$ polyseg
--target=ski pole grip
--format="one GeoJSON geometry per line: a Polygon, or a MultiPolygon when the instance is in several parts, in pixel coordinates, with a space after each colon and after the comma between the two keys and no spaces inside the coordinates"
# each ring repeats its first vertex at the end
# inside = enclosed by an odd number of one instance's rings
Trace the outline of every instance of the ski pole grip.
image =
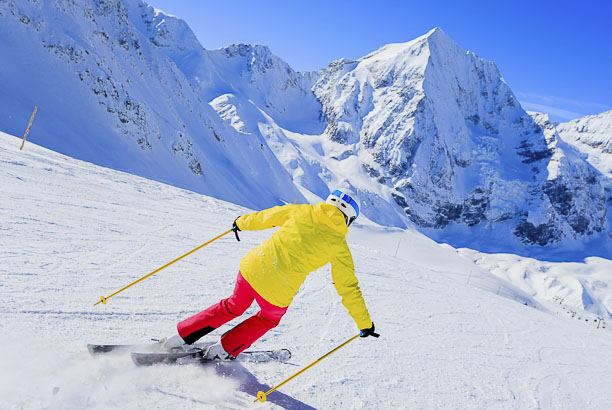
{"type": "Polygon", "coordinates": [[[237,241],[240,241],[239,234],[238,236],[238,231],[240,231],[240,229],[237,225],[236,222],[240,216],[236,218],[233,223],[231,231],[232,230],[235,234],[235,238],[236,236],[237,241]]]}

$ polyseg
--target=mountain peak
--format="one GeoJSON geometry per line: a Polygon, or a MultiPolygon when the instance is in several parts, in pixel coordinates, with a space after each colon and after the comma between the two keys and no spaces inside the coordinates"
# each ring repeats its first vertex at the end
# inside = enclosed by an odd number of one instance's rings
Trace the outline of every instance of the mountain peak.
{"type": "Polygon", "coordinates": [[[211,56],[219,54],[240,64],[246,64],[249,70],[262,74],[274,68],[289,69],[288,64],[272,53],[268,46],[252,44],[234,44],[215,50],[210,53],[211,56]]]}
{"type": "Polygon", "coordinates": [[[430,38],[434,39],[444,37],[450,39],[450,37],[439,27],[435,27],[428,32],[423,36],[422,37],[430,38]]]}
{"type": "Polygon", "coordinates": [[[435,27],[422,36],[408,42],[398,43],[390,43],[383,46],[363,57],[358,61],[371,61],[392,60],[396,61],[403,59],[407,56],[418,56],[431,54],[432,51],[444,49],[464,54],[464,52],[454,40],[449,36],[439,27],[435,27]],[[428,50],[430,51],[425,53],[422,52],[428,50]]]}
{"type": "Polygon", "coordinates": [[[243,57],[249,55],[267,56],[272,54],[268,46],[262,45],[238,43],[240,44],[232,44],[228,46],[220,48],[220,50],[224,51],[226,54],[239,55],[243,57]]]}
{"type": "Polygon", "coordinates": [[[453,56],[449,55],[447,56],[455,59],[457,54],[465,54],[465,51],[447,34],[443,30],[438,27],[436,27],[421,37],[422,39],[426,40],[430,50],[432,54],[436,51],[446,50],[446,53],[451,52],[453,56]]]}

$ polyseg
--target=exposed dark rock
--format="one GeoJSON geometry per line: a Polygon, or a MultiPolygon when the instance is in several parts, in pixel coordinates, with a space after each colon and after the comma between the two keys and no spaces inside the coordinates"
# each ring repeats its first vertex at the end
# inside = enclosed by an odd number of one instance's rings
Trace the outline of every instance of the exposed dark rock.
{"type": "Polygon", "coordinates": [[[436,214],[434,227],[439,229],[447,226],[450,222],[459,220],[461,217],[463,209],[463,205],[461,204],[446,203],[441,205],[436,208],[436,214]]]}
{"type": "Polygon", "coordinates": [[[582,215],[579,215],[575,217],[570,219],[569,223],[572,228],[577,234],[582,235],[586,233],[591,233],[589,229],[590,222],[589,219],[582,215]]]}
{"type": "MultiPolygon", "coordinates": [[[[380,178],[380,172],[378,171],[374,168],[369,165],[364,163],[365,164],[362,164],[364,169],[369,176],[373,178],[380,178]]],[[[331,158],[338,159],[334,157],[333,157],[331,158]]]]}
{"type": "Polygon", "coordinates": [[[466,168],[471,165],[472,161],[471,159],[467,159],[455,158],[455,164],[460,167],[462,168],[466,168]]]}
{"type": "Polygon", "coordinates": [[[553,180],[554,181],[547,181],[544,185],[544,191],[549,198],[552,205],[558,213],[564,216],[568,216],[572,209],[574,199],[574,195],[566,185],[553,180]]]}
{"type": "Polygon", "coordinates": [[[482,188],[476,188],[465,201],[462,212],[462,221],[469,226],[474,226],[486,219],[485,212],[489,205],[489,198],[482,188]]]}
{"type": "Polygon", "coordinates": [[[194,174],[198,175],[202,175],[202,168],[200,163],[198,159],[193,157],[189,163],[189,168],[194,174]]]}
{"type": "Polygon", "coordinates": [[[555,227],[554,222],[550,221],[548,223],[540,224],[536,226],[522,218],[518,223],[514,231],[514,233],[523,243],[531,245],[535,244],[541,246],[545,246],[551,243],[558,241],[558,233],[555,227]]]}
{"type": "Polygon", "coordinates": [[[394,192],[391,195],[395,202],[402,207],[405,208],[409,206],[404,197],[394,192]]]}
{"type": "Polygon", "coordinates": [[[346,159],[352,155],[354,155],[354,152],[351,150],[346,150],[339,155],[337,156],[332,156],[330,157],[336,160],[341,161],[346,159]]]}
{"type": "Polygon", "coordinates": [[[546,159],[551,157],[553,153],[549,148],[545,147],[538,149],[534,149],[534,144],[527,140],[523,140],[517,148],[517,155],[527,158],[521,162],[528,164],[546,159]]]}
{"type": "Polygon", "coordinates": [[[411,221],[416,225],[423,228],[432,228],[435,226],[427,220],[419,216],[418,214],[414,213],[409,213],[408,215],[411,221]]]}

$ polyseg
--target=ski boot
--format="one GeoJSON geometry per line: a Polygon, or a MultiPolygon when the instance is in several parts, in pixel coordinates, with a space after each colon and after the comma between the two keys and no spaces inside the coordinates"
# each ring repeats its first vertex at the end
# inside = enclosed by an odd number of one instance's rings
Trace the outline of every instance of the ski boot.
{"type": "Polygon", "coordinates": [[[234,360],[235,357],[228,353],[223,347],[220,341],[216,343],[209,346],[205,351],[202,357],[207,360],[228,361],[234,360]]]}

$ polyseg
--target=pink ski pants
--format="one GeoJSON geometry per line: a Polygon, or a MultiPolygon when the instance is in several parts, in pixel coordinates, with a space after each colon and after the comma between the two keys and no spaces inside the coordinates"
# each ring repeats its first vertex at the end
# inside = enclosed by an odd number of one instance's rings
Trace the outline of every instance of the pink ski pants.
{"type": "Polygon", "coordinates": [[[260,296],[243,277],[239,270],[235,287],[231,296],[188,318],[178,323],[177,328],[179,335],[190,345],[205,335],[231,320],[242,315],[255,299],[261,310],[221,336],[221,344],[228,353],[235,357],[268,331],[278,325],[287,308],[273,305],[260,296]]]}

